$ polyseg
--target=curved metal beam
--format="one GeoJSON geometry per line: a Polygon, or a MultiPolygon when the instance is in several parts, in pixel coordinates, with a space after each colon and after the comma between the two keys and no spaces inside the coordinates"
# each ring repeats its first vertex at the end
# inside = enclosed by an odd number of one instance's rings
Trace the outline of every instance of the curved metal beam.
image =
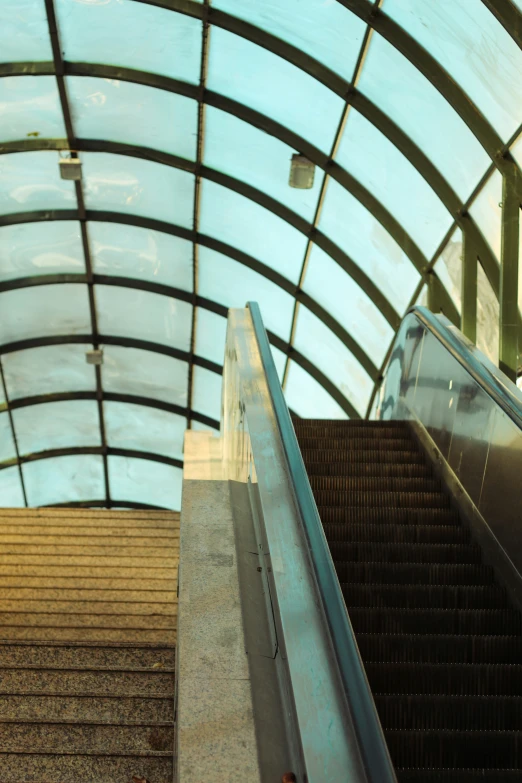
{"type": "MultiPolygon", "coordinates": [[[[103,396],[104,401],[138,405],[164,411],[185,418],[190,414],[193,419],[214,429],[220,430],[220,422],[194,410],[165,401],[140,395],[110,392],[104,391],[103,396]]],[[[59,392],[18,398],[9,402],[9,407],[11,411],[35,405],[52,403],[57,402],[87,400],[97,400],[96,391],[77,391],[75,392],[59,392]]]]}
{"type": "MultiPolygon", "coordinates": [[[[353,338],[333,317],[329,312],[315,301],[312,297],[296,287],[292,282],[275,270],[241,251],[210,236],[193,232],[185,228],[153,219],[119,213],[94,210],[86,210],[87,220],[120,223],[154,230],[198,243],[210,249],[227,256],[267,278],[302,303],[328,327],[347,347],[372,379],[378,376],[378,371],[372,360],[353,338]]],[[[0,217],[0,226],[51,220],[78,220],[76,210],[55,210],[18,213],[0,217]]],[[[148,290],[169,295],[173,295],[188,302],[192,302],[192,294],[178,289],[163,287],[156,288],[156,284],[130,278],[114,277],[115,280],[128,280],[127,287],[138,287],[151,286],[148,290]]],[[[28,285],[34,278],[36,286],[43,277],[37,276],[33,278],[28,278],[0,283],[0,291],[28,285]]],[[[219,304],[220,310],[216,310],[217,303],[210,305],[211,300],[199,297],[203,306],[226,317],[227,307],[219,304]]],[[[72,282],[62,275],[46,277],[50,284],[56,276],[58,282],[72,282]]],[[[397,313],[392,326],[401,321],[397,313]]],[[[73,275],[78,282],[78,277],[73,275]]]]}
{"type": "MultiPolygon", "coordinates": [[[[350,418],[359,418],[359,414],[352,404],[340,391],[330,379],[300,352],[272,332],[267,331],[271,344],[286,354],[310,374],[340,406],[350,418]]],[[[139,339],[110,335],[98,334],[99,344],[138,348],[163,354],[187,362],[191,361],[191,354],[183,350],[139,339]]],[[[146,290],[190,302],[193,296],[187,292],[158,284],[134,279],[94,275],[95,283],[142,290],[146,290]]],[[[92,343],[94,335],[65,335],[42,338],[31,338],[6,344],[0,346],[0,355],[29,348],[66,343],[92,343]]],[[[52,275],[21,279],[3,283],[1,290],[5,291],[50,284],[69,284],[73,282],[85,282],[85,275],[52,275]]],[[[229,309],[225,306],[202,297],[196,297],[199,306],[226,317],[229,309]]],[[[222,366],[196,355],[193,359],[194,364],[222,375],[222,366]]]]}
{"type": "Polygon", "coordinates": [[[100,447],[75,447],[51,449],[24,455],[22,455],[17,459],[10,460],[0,463],[0,471],[16,464],[26,464],[31,462],[60,457],[83,455],[108,456],[122,456],[132,458],[137,458],[165,464],[181,469],[183,468],[183,461],[154,453],[129,449],[106,447],[98,446],[100,447]]]}
{"type": "Polygon", "coordinates": [[[173,513],[180,513],[163,506],[124,500],[115,500],[111,499],[108,507],[106,500],[94,499],[93,500],[77,501],[72,501],[61,503],[51,504],[35,507],[38,508],[69,508],[73,509],[80,508],[100,508],[107,509],[126,508],[140,510],[150,510],[169,511],[173,513]]]}

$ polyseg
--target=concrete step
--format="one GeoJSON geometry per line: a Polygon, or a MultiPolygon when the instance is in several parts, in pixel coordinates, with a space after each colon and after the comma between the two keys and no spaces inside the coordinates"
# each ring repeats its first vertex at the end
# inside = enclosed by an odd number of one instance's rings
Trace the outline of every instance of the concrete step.
{"type": "Polygon", "coordinates": [[[174,672],[165,672],[160,669],[152,671],[86,671],[82,670],[18,668],[0,670],[0,694],[65,695],[144,697],[158,696],[163,697],[174,696],[174,672]]]}
{"type": "Polygon", "coordinates": [[[2,720],[29,720],[46,722],[59,721],[111,722],[122,725],[138,722],[151,723],[159,723],[172,722],[174,715],[174,702],[172,696],[163,697],[91,696],[61,696],[0,694],[0,714],[2,720]]]}
{"type": "MultiPolygon", "coordinates": [[[[116,601],[86,599],[82,600],[59,600],[52,598],[45,600],[33,600],[21,597],[13,600],[5,600],[2,593],[0,600],[0,618],[5,614],[13,613],[19,615],[27,613],[42,614],[62,614],[69,616],[89,614],[106,615],[122,615],[129,617],[136,615],[148,616],[157,615],[175,616],[177,612],[176,600],[158,602],[152,601],[139,602],[130,598],[128,593],[121,593],[116,601]]],[[[67,591],[60,591],[62,596],[67,595],[67,591]]]]}
{"type": "Polygon", "coordinates": [[[16,587],[4,587],[0,592],[0,611],[10,611],[7,607],[17,602],[28,603],[47,603],[54,610],[56,603],[122,603],[175,605],[177,600],[176,590],[140,590],[132,589],[132,583],[127,582],[127,588],[113,589],[95,589],[68,587],[28,587],[20,584],[16,587]]]}
{"type": "Polygon", "coordinates": [[[168,539],[167,545],[153,544],[143,546],[125,544],[121,546],[111,544],[109,537],[106,542],[95,544],[82,542],[78,543],[73,536],[63,540],[58,536],[53,538],[54,542],[46,544],[33,543],[31,537],[27,537],[23,543],[7,543],[2,545],[2,562],[4,562],[3,558],[14,555],[20,555],[25,556],[29,555],[48,556],[97,558],[102,560],[102,564],[107,560],[120,557],[128,559],[136,559],[140,561],[147,561],[157,559],[161,560],[172,558],[172,552],[179,551],[179,539],[168,539]]]}
{"type": "Polygon", "coordinates": [[[0,577],[26,576],[35,578],[40,577],[46,578],[55,577],[65,579],[73,578],[78,579],[103,578],[110,578],[131,580],[144,579],[151,582],[162,579],[177,579],[177,561],[168,566],[157,566],[153,568],[139,564],[135,567],[128,565],[123,566],[113,565],[108,572],[107,563],[103,566],[97,565],[60,563],[53,564],[37,558],[35,563],[28,563],[20,564],[16,562],[9,564],[0,564],[0,577]]]}
{"type": "Polygon", "coordinates": [[[44,546],[60,545],[65,546],[76,545],[81,547],[102,546],[111,550],[115,547],[125,547],[132,548],[136,547],[153,548],[169,547],[178,543],[180,537],[173,532],[169,535],[142,535],[133,535],[117,534],[113,531],[106,531],[104,535],[96,534],[91,530],[85,529],[64,528],[53,533],[49,533],[39,527],[22,532],[18,531],[7,533],[0,527],[0,545],[8,551],[15,545],[23,546],[34,545],[38,547],[44,546]]]}
{"type": "Polygon", "coordinates": [[[120,538],[132,542],[136,539],[146,538],[151,540],[179,538],[179,530],[174,527],[153,528],[149,527],[126,527],[109,524],[103,527],[91,525],[72,526],[64,524],[60,525],[52,524],[27,524],[11,523],[7,524],[0,517],[0,538],[4,539],[13,536],[65,536],[76,536],[107,539],[120,538]]]}
{"type": "Polygon", "coordinates": [[[133,778],[144,778],[152,783],[173,783],[173,757],[171,752],[164,754],[157,752],[141,756],[128,756],[108,755],[104,756],[80,755],[60,755],[0,753],[0,780],[4,783],[132,783],[133,778]]]}
{"type": "Polygon", "coordinates": [[[177,572],[172,577],[163,579],[147,578],[140,579],[132,578],[108,578],[92,576],[83,578],[78,576],[63,577],[50,575],[32,576],[27,576],[23,574],[15,575],[0,575],[1,596],[11,597],[10,590],[37,588],[38,591],[50,588],[72,590],[78,590],[141,591],[144,595],[150,592],[159,592],[164,591],[175,592],[177,588],[177,572]]]}
{"type": "Polygon", "coordinates": [[[54,641],[77,642],[126,643],[172,643],[176,643],[176,627],[167,628],[159,627],[146,628],[132,627],[111,628],[100,626],[81,626],[77,624],[70,627],[50,626],[43,626],[39,627],[28,625],[19,626],[6,624],[0,627],[0,639],[5,639],[19,641],[41,641],[45,642],[54,641]]]}
{"type": "Polygon", "coordinates": [[[51,644],[0,642],[0,668],[20,667],[25,668],[38,667],[66,669],[70,668],[137,669],[141,668],[145,670],[173,669],[175,665],[175,646],[156,647],[148,645],[142,647],[130,646],[110,646],[92,645],[88,646],[51,644]]]}
{"type": "Polygon", "coordinates": [[[173,546],[155,556],[143,556],[124,554],[114,554],[102,556],[98,554],[76,554],[56,553],[12,552],[8,554],[1,552],[0,557],[0,565],[17,566],[15,565],[58,566],[63,574],[63,569],[78,566],[88,567],[93,566],[97,568],[100,575],[109,568],[113,574],[113,567],[121,569],[122,575],[128,574],[127,568],[138,568],[150,574],[157,569],[173,568],[178,566],[179,552],[177,548],[173,546]]]}
{"type": "Polygon", "coordinates": [[[49,508],[0,508],[0,519],[14,518],[18,520],[29,519],[50,519],[69,518],[76,524],[80,519],[97,520],[108,520],[112,521],[121,520],[131,525],[135,520],[149,520],[154,523],[164,521],[172,524],[177,522],[179,524],[180,513],[172,511],[124,510],[57,508],[47,507],[49,508]]]}
{"type": "Polygon", "coordinates": [[[123,726],[107,724],[89,724],[82,720],[82,723],[4,722],[0,721],[0,747],[3,752],[27,752],[28,748],[33,753],[44,753],[61,752],[86,754],[109,753],[146,753],[152,751],[173,752],[173,725],[141,725],[123,726]]]}
{"type": "MultiPolygon", "coordinates": [[[[133,615],[128,612],[121,614],[109,613],[105,614],[81,613],[56,613],[50,612],[46,613],[24,612],[0,612],[0,626],[10,626],[60,628],[79,628],[84,627],[150,629],[176,629],[176,614],[160,614],[155,607],[147,614],[133,615]]],[[[0,638],[4,637],[4,632],[0,627],[0,638]]]]}

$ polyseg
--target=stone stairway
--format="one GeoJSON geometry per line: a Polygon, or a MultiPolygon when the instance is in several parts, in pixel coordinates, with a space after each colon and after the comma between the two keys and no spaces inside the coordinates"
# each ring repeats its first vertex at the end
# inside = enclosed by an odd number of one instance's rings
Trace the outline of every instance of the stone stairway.
{"type": "Polygon", "coordinates": [[[172,783],[174,742],[174,671],[177,610],[177,571],[179,556],[179,515],[167,512],[74,510],[66,509],[17,510],[0,509],[0,782],[10,783],[172,783]]]}

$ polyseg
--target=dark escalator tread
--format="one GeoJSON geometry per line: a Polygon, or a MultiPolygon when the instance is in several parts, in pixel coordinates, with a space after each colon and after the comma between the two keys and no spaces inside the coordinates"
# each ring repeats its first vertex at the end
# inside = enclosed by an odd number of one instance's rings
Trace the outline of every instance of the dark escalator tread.
{"type": "Polygon", "coordinates": [[[398,478],[402,479],[415,478],[428,478],[432,477],[432,471],[428,465],[420,462],[404,463],[384,462],[380,461],[372,462],[329,462],[313,461],[315,453],[305,463],[308,474],[311,477],[318,475],[325,476],[339,476],[386,478],[398,478]]]}
{"type": "Polygon", "coordinates": [[[347,427],[337,424],[319,425],[298,424],[298,426],[294,426],[298,440],[307,437],[328,437],[343,438],[363,438],[368,440],[397,439],[407,439],[411,440],[411,436],[408,430],[403,427],[384,427],[366,428],[361,426],[347,427]]]}
{"type": "Polygon", "coordinates": [[[459,768],[474,767],[481,769],[522,768],[522,733],[517,731],[425,731],[387,730],[385,734],[390,754],[396,766],[412,768],[419,767],[459,768]]]}
{"type": "Polygon", "coordinates": [[[378,543],[368,542],[343,542],[331,541],[330,548],[333,560],[366,562],[401,563],[410,563],[414,564],[423,563],[438,564],[457,563],[480,563],[482,556],[481,550],[476,545],[412,544],[378,543]]]}
{"type": "Polygon", "coordinates": [[[422,477],[418,478],[390,477],[357,477],[318,475],[310,475],[310,484],[313,490],[334,490],[376,492],[398,491],[403,492],[440,492],[441,488],[440,481],[432,478],[422,477]]]}
{"type": "Polygon", "coordinates": [[[399,783],[522,783],[522,770],[514,769],[470,769],[464,770],[459,768],[455,769],[421,768],[419,769],[397,769],[396,772],[399,783]]]}
{"type": "Polygon", "coordinates": [[[480,663],[511,663],[515,661],[522,661],[522,636],[460,635],[456,634],[436,635],[423,634],[421,628],[421,632],[413,634],[396,634],[362,633],[357,634],[357,643],[362,657],[366,662],[393,663],[465,663],[469,664],[480,663]]]}
{"type": "Polygon", "coordinates": [[[373,694],[383,729],[403,729],[432,730],[437,729],[458,730],[465,726],[470,730],[508,731],[522,731],[522,696],[463,696],[424,694],[419,695],[373,694]]]}
{"type": "Polygon", "coordinates": [[[424,458],[410,445],[406,448],[402,449],[388,450],[384,448],[377,450],[374,445],[369,444],[368,449],[333,449],[330,444],[323,449],[317,450],[313,448],[306,448],[301,442],[302,456],[305,463],[309,461],[331,463],[337,462],[346,463],[376,463],[409,464],[418,462],[424,465],[424,458]]]}
{"type": "Polygon", "coordinates": [[[458,515],[455,511],[445,508],[430,508],[426,509],[406,508],[362,508],[355,506],[346,506],[342,507],[322,505],[318,508],[323,525],[331,523],[340,524],[364,524],[377,523],[391,525],[442,525],[446,526],[451,525],[460,527],[458,515]]]}
{"type": "Polygon", "coordinates": [[[293,423],[294,427],[309,426],[313,427],[334,426],[338,426],[347,429],[360,428],[370,432],[375,429],[399,428],[411,433],[409,422],[401,420],[392,420],[370,421],[362,419],[320,419],[294,418],[293,423]]]}
{"type": "Polygon", "coordinates": [[[349,606],[348,611],[355,633],[410,634],[420,633],[442,635],[448,634],[471,635],[518,635],[522,633],[521,615],[512,609],[470,610],[434,609],[378,608],[349,606]]]}
{"type": "Polygon", "coordinates": [[[300,446],[304,449],[311,449],[319,451],[323,449],[329,449],[367,452],[388,453],[396,451],[408,451],[419,457],[419,452],[415,449],[415,445],[409,437],[394,438],[386,439],[351,438],[333,437],[328,436],[324,437],[315,435],[313,436],[303,436],[298,438],[300,446]]]}
{"type": "Polygon", "coordinates": [[[359,505],[365,508],[378,507],[403,508],[449,508],[450,504],[449,498],[440,492],[433,492],[367,491],[347,491],[331,489],[327,490],[318,489],[313,492],[318,506],[331,505],[345,506],[350,505],[359,505]]]}
{"type": "Polygon", "coordinates": [[[325,523],[323,527],[328,541],[368,541],[397,543],[458,544],[467,543],[470,539],[469,531],[458,525],[438,525],[392,524],[369,523],[354,523],[350,524],[342,523],[325,523]]]}
{"type": "Polygon", "coordinates": [[[388,607],[410,609],[420,608],[433,609],[501,609],[505,607],[506,601],[505,591],[496,585],[482,586],[397,585],[361,584],[351,584],[341,583],[341,588],[347,606],[382,608],[388,607]]]}
{"type": "Polygon", "coordinates": [[[469,563],[393,562],[362,562],[336,561],[335,565],[339,580],[346,582],[366,582],[387,584],[462,585],[483,585],[495,583],[494,573],[491,567],[479,562],[469,563]]]}
{"type": "Polygon", "coordinates": [[[522,664],[442,664],[426,663],[406,664],[374,663],[368,662],[365,667],[370,686],[373,692],[381,694],[433,694],[463,696],[522,696],[522,664]]]}

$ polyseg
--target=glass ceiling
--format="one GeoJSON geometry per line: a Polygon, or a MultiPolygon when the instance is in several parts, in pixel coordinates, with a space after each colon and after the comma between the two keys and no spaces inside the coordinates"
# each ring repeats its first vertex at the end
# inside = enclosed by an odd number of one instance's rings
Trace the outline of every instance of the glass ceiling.
{"type": "Polygon", "coordinates": [[[505,161],[521,160],[519,139],[522,120],[522,4],[489,0],[109,0],[0,0],[0,502],[4,506],[61,504],[180,508],[183,433],[186,428],[218,428],[227,308],[259,301],[289,405],[297,415],[334,418],[368,416],[397,326],[410,305],[422,299],[430,275],[439,276],[445,312],[458,323],[461,293],[455,283],[464,227],[478,249],[485,283],[498,295],[502,174],[505,161]],[[313,188],[302,190],[289,188],[290,158],[297,151],[316,164],[313,188]],[[75,152],[83,163],[81,183],[60,178],[59,159],[75,152]],[[86,363],[86,351],[103,347],[104,360],[100,368],[86,363]]]}

